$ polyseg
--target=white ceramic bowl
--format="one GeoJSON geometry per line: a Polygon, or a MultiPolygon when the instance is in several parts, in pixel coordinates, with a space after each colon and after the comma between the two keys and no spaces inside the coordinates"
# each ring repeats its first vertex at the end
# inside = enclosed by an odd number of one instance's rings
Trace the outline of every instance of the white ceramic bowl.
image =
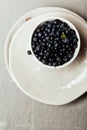
{"type": "MultiPolygon", "coordinates": [[[[68,65],[74,61],[78,54],[80,49],[80,37],[79,33],[74,25],[68,20],[64,18],[56,16],[56,15],[53,14],[55,13],[50,13],[48,14],[49,13],[42,15],[38,17],[37,16],[37,20],[36,24],[34,24],[31,34],[31,36],[30,40],[32,40],[32,36],[35,30],[40,24],[44,22],[53,20],[58,19],[66,23],[70,26],[71,29],[75,30],[76,34],[76,35],[78,39],[77,45],[78,45],[76,49],[75,50],[74,55],[71,59],[71,60],[62,65],[54,67],[55,66],[50,66],[42,63],[42,62],[37,59],[32,49],[32,45],[31,48],[31,50],[32,54],[37,61],[42,65],[45,67],[52,68],[62,68],[68,65]]],[[[30,42],[31,44],[31,41],[30,42]]]]}

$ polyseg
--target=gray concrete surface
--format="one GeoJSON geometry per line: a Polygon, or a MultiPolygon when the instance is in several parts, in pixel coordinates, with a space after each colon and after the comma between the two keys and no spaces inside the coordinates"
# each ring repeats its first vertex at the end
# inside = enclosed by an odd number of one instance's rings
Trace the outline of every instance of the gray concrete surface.
{"type": "Polygon", "coordinates": [[[67,8],[74,11],[80,15],[87,20],[87,1],[85,0],[57,0],[0,0],[0,130],[87,130],[87,93],[85,94],[75,101],[67,105],[61,106],[51,106],[40,103],[33,100],[20,91],[14,83],[8,73],[4,62],[4,52],[5,40],[9,30],[11,27],[16,21],[16,20],[29,11],[38,7],[47,6],[58,6],[67,8]]]}

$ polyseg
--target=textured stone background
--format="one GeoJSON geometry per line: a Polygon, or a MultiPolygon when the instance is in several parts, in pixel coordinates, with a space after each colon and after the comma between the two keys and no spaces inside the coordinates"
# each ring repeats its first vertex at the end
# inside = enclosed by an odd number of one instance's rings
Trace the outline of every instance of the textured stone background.
{"type": "Polygon", "coordinates": [[[0,130],[87,130],[87,93],[75,101],[67,105],[61,106],[50,106],[34,101],[21,92],[14,83],[8,73],[5,66],[4,59],[4,52],[5,40],[9,30],[16,21],[19,18],[26,13],[32,9],[39,7],[46,6],[58,6],[67,8],[74,11],[80,15],[87,20],[87,1],[85,0],[57,0],[0,0],[0,130]]]}

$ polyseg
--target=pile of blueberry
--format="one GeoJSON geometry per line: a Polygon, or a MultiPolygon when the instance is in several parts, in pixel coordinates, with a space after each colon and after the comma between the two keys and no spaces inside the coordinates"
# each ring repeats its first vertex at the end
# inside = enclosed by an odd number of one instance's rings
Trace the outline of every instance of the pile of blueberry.
{"type": "Polygon", "coordinates": [[[66,23],[58,19],[54,19],[56,20],[47,21],[43,23],[40,24],[35,30],[32,37],[32,43],[31,41],[32,49],[33,51],[38,60],[42,62],[44,64],[51,66],[59,66],[64,64],[69,61],[70,61],[74,54],[75,50],[77,47],[77,43],[78,39],[74,30],[70,28],[70,26],[66,23]]]}

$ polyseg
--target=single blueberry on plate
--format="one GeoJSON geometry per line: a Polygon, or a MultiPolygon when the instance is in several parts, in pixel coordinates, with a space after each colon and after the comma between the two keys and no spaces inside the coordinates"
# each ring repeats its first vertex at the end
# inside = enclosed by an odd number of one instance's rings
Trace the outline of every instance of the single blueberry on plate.
{"type": "Polygon", "coordinates": [[[31,55],[32,54],[30,50],[26,52],[28,53],[26,54],[31,55]]]}

